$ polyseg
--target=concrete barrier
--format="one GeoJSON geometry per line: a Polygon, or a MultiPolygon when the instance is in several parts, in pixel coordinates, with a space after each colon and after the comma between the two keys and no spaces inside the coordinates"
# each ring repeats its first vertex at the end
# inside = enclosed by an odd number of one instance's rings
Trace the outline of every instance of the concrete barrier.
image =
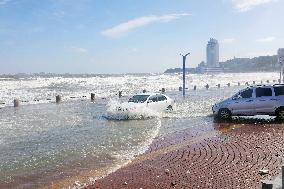
{"type": "Polygon", "coordinates": [[[91,93],[91,101],[94,101],[95,99],[95,94],[93,93],[91,93]]]}
{"type": "Polygon", "coordinates": [[[58,95],[56,97],[56,103],[60,103],[61,101],[61,97],[62,96],[58,95]]]}
{"type": "Polygon", "coordinates": [[[206,84],[205,88],[208,90],[209,88],[209,84],[206,84]]]}
{"type": "Polygon", "coordinates": [[[19,107],[20,103],[21,102],[17,99],[14,99],[13,104],[14,102],[14,107],[19,107]]]}

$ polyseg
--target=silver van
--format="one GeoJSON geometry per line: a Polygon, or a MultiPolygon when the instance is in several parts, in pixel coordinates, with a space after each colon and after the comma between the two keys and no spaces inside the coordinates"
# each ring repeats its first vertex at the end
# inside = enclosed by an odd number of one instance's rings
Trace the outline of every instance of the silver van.
{"type": "Polygon", "coordinates": [[[276,116],[279,118],[284,119],[284,84],[274,85],[262,85],[252,86],[247,88],[240,91],[232,97],[225,100],[221,102],[217,103],[212,107],[213,113],[215,116],[221,119],[228,119],[232,116],[246,116],[263,115],[267,115],[276,116]]]}

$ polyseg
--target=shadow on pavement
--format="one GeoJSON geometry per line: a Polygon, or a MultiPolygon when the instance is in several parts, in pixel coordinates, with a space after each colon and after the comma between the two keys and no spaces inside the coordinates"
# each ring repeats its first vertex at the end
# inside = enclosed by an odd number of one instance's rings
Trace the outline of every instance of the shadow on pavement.
{"type": "Polygon", "coordinates": [[[216,118],[214,118],[214,123],[219,124],[217,123],[224,124],[222,123],[227,124],[260,124],[283,124],[284,122],[284,120],[283,119],[279,119],[275,117],[271,117],[267,118],[268,117],[263,118],[257,117],[234,117],[232,118],[227,120],[223,120],[216,118]]]}

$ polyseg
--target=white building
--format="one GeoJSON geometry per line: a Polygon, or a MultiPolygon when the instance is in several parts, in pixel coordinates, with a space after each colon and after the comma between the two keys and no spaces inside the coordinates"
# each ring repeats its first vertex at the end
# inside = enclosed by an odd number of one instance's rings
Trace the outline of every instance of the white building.
{"type": "Polygon", "coordinates": [[[210,68],[214,68],[219,67],[219,44],[217,40],[212,38],[208,41],[206,53],[207,54],[207,58],[206,67],[210,68]]]}

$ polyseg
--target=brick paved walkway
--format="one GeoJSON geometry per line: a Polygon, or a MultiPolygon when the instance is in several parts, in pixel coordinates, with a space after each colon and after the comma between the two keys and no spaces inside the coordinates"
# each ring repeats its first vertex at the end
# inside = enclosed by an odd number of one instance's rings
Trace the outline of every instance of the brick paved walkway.
{"type": "Polygon", "coordinates": [[[164,189],[169,188],[214,188],[218,189],[223,188],[233,189],[242,188],[260,188],[260,184],[261,180],[268,180],[279,173],[283,163],[284,151],[284,125],[278,124],[270,125],[266,124],[258,125],[248,125],[243,124],[235,125],[231,124],[229,125],[215,124],[216,131],[210,131],[195,137],[190,135],[190,130],[186,130],[172,137],[167,138],[154,142],[148,152],[138,157],[129,165],[109,175],[103,179],[96,181],[95,185],[87,187],[90,188],[100,188],[104,189],[113,188],[145,189],[158,188],[164,189]],[[266,169],[270,171],[265,175],[258,174],[260,169],[266,169]]]}

